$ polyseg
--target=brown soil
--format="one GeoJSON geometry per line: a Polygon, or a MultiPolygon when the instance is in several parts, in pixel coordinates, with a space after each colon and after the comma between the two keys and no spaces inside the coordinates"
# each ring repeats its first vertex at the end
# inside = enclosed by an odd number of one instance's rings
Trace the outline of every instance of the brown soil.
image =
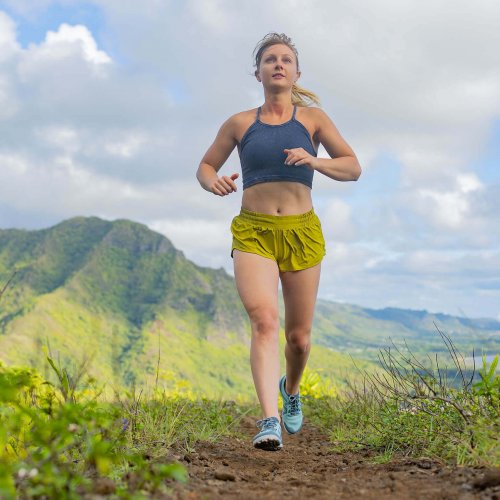
{"type": "Polygon", "coordinates": [[[174,500],[208,499],[289,499],[293,498],[322,499],[351,499],[359,496],[368,499],[461,499],[500,499],[500,469],[486,469],[462,467],[448,467],[427,458],[416,459],[400,458],[384,464],[372,463],[373,454],[369,452],[339,454],[333,451],[327,437],[315,427],[306,422],[302,431],[294,436],[284,435],[284,449],[276,452],[257,450],[251,446],[251,438],[257,431],[254,418],[245,418],[241,425],[245,439],[227,438],[217,443],[199,443],[195,451],[179,458],[189,471],[189,482],[185,485],[175,485],[173,495],[174,500]]]}

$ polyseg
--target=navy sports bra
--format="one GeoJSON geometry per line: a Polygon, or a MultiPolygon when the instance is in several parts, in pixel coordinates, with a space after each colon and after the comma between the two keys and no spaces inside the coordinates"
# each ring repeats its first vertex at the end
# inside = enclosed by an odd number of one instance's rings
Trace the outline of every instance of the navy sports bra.
{"type": "Polygon", "coordinates": [[[309,133],[302,123],[295,119],[297,105],[295,104],[291,120],[282,124],[274,125],[264,123],[260,121],[261,107],[257,111],[256,120],[247,130],[241,140],[239,151],[244,189],[259,183],[281,181],[299,182],[311,188],[312,185],[314,170],[306,166],[285,165],[286,155],[283,150],[301,147],[312,155],[316,157],[317,153],[312,143],[309,133]]]}

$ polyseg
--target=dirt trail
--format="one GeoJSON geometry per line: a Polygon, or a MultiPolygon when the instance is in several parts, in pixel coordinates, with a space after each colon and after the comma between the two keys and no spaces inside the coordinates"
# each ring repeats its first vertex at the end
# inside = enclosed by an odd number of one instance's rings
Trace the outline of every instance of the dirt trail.
{"type": "Polygon", "coordinates": [[[343,454],[332,452],[328,438],[312,425],[306,422],[301,433],[293,436],[284,435],[284,449],[274,453],[251,448],[251,438],[256,431],[254,418],[245,418],[241,426],[246,439],[226,439],[218,443],[200,443],[193,453],[180,457],[182,463],[187,467],[190,479],[187,485],[176,485],[173,496],[174,500],[203,499],[289,499],[293,498],[322,499],[351,499],[359,496],[368,499],[461,499],[500,499],[500,469],[449,468],[428,459],[400,459],[381,465],[370,462],[371,453],[343,454]]]}

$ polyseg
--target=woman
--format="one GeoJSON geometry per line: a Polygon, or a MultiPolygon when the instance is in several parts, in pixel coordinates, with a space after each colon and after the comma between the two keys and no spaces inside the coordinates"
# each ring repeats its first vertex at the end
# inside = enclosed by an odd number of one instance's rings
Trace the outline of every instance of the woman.
{"type": "Polygon", "coordinates": [[[311,192],[314,171],[339,181],[357,180],[361,173],[360,165],[353,151],[341,136],[332,122],[320,108],[308,106],[319,101],[315,94],[300,87],[296,83],[300,76],[298,54],[290,38],[283,34],[268,33],[255,48],[255,77],[263,86],[265,100],[261,107],[235,114],[224,123],[199,165],[197,178],[204,189],[218,196],[225,196],[237,191],[236,180],[240,175],[219,176],[218,172],[236,146],[239,152],[243,177],[242,210],[232,221],[231,230],[233,235],[232,252],[237,289],[250,320],[252,332],[250,362],[255,386],[264,417],[256,423],[260,431],[253,439],[253,446],[267,450],[282,449],[281,423],[278,408],[278,391],[283,399],[282,421],[286,431],[292,435],[301,429],[303,419],[299,391],[300,382],[310,351],[312,322],[320,275],[320,264],[325,252],[320,223],[313,210],[311,192]],[[286,373],[280,380],[279,346],[278,286],[281,281],[285,309],[286,373]],[[319,144],[323,145],[331,158],[316,158],[319,144]]]}

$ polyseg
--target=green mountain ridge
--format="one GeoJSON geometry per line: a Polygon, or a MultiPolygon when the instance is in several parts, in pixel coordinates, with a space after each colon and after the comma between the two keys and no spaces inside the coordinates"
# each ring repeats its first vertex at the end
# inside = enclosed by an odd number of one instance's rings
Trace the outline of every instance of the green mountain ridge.
{"type": "MultiPolygon", "coordinates": [[[[165,237],[138,223],[126,220],[106,221],[96,217],[75,217],[47,229],[32,231],[14,229],[0,230],[0,284],[15,276],[0,302],[0,359],[8,364],[27,364],[44,371],[47,366],[42,348],[49,347],[65,365],[88,357],[92,371],[98,379],[117,387],[139,383],[154,383],[157,378],[171,384],[173,378],[184,380],[200,393],[233,397],[253,395],[248,357],[249,324],[235,288],[233,278],[224,271],[198,266],[189,260],[165,237]]],[[[465,349],[479,345],[489,352],[499,352],[500,323],[493,320],[474,320],[399,309],[376,310],[319,300],[314,328],[314,345],[309,366],[340,383],[353,371],[348,354],[360,359],[375,359],[377,351],[390,337],[399,342],[404,338],[420,352],[444,348],[434,327],[436,321],[465,349]]],[[[359,361],[361,368],[371,364],[359,361]]]]}
{"type": "Polygon", "coordinates": [[[424,355],[431,353],[447,354],[447,348],[440,335],[439,331],[450,337],[457,348],[467,356],[471,356],[473,348],[476,354],[495,354],[500,352],[500,322],[486,318],[474,319],[457,317],[449,315],[424,311],[389,308],[378,310],[345,304],[341,304],[319,300],[316,311],[315,330],[319,344],[330,346],[335,344],[340,352],[348,352],[355,357],[361,357],[375,360],[381,347],[395,345],[403,348],[405,343],[415,354],[424,355]]]}

